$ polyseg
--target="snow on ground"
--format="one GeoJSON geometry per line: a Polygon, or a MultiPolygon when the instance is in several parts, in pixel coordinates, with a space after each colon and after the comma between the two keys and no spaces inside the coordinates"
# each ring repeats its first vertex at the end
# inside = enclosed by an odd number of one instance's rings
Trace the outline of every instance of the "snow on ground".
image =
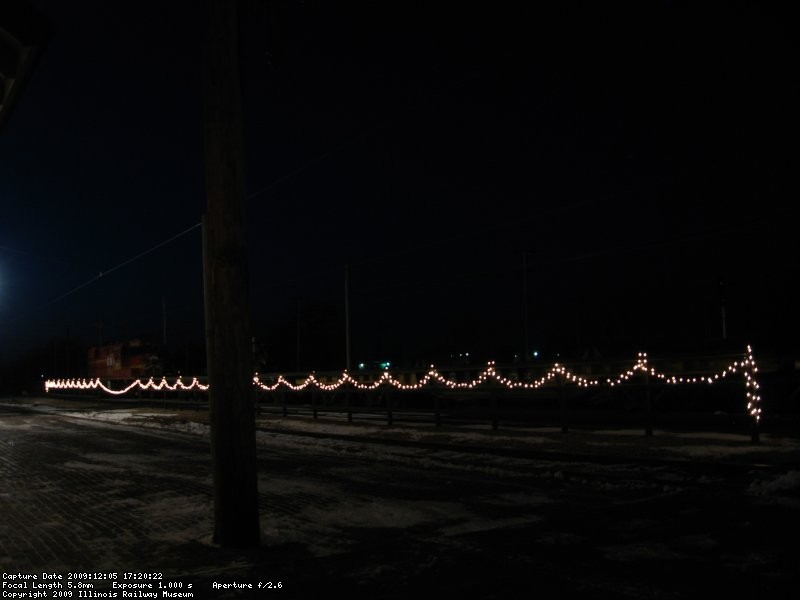
{"type": "MultiPolygon", "coordinates": [[[[430,423],[388,426],[363,419],[349,422],[343,419],[269,415],[258,418],[257,442],[261,447],[345,457],[356,455],[363,460],[426,468],[476,471],[503,478],[523,478],[535,473],[540,477],[557,479],[572,478],[580,482],[581,478],[600,468],[609,474],[631,472],[631,464],[606,464],[601,467],[592,462],[592,456],[618,457],[622,460],[645,458],[696,461],[744,461],[749,463],[786,465],[787,472],[776,479],[763,478],[753,482],[749,491],[762,496],[800,489],[800,446],[800,438],[762,433],[760,444],[752,444],[748,433],[741,434],[709,431],[654,431],[653,437],[645,437],[642,430],[637,428],[573,429],[566,436],[557,428],[502,427],[492,431],[487,424],[437,427],[430,423]],[[544,471],[539,458],[509,457],[500,453],[464,454],[462,446],[553,453],[544,471]],[[436,444],[437,452],[415,445],[386,445],[387,440],[436,444]]],[[[203,436],[209,436],[208,414],[204,411],[181,410],[92,408],[78,410],[48,405],[47,399],[38,399],[31,406],[35,409],[68,417],[203,436]]],[[[672,482],[666,473],[660,480],[664,492],[683,483],[678,477],[672,482]]],[[[89,458],[93,464],[72,465],[77,468],[105,469],[102,461],[89,458]]],[[[414,521],[418,516],[396,515],[397,522],[414,521]]],[[[359,505],[358,513],[370,514],[359,505]]],[[[606,481],[598,485],[617,487],[606,481]]],[[[122,457],[115,455],[117,465],[122,457]]]]}
{"type": "Polygon", "coordinates": [[[760,495],[765,495],[778,492],[782,492],[800,490],[800,470],[792,470],[780,475],[773,479],[764,481],[756,481],[751,484],[750,491],[760,495]]]}
{"type": "MultiPolygon", "coordinates": [[[[445,443],[455,445],[483,445],[498,448],[517,448],[568,451],[579,449],[586,452],[608,450],[628,446],[646,449],[656,455],[708,459],[721,459],[751,455],[754,460],[767,454],[781,454],[800,457],[800,440],[783,436],[761,434],[761,444],[751,444],[749,434],[738,434],[708,431],[698,432],[664,431],[656,430],[652,438],[645,439],[641,429],[632,428],[622,429],[572,430],[567,437],[561,435],[559,428],[507,428],[492,432],[485,426],[479,427],[460,425],[456,428],[438,429],[431,425],[398,425],[391,427],[361,423],[352,424],[344,422],[316,421],[308,417],[289,418],[283,417],[271,417],[259,420],[258,425],[275,433],[307,433],[419,442],[445,443]]],[[[82,411],[59,411],[60,415],[203,435],[208,435],[209,425],[195,421],[185,413],[109,409],[82,411]]],[[[260,439],[267,444],[270,437],[261,434],[260,439]]]]}
{"type": "MultiPolygon", "coordinates": [[[[437,550],[407,550],[414,564],[435,567],[439,547],[467,552],[480,540],[496,531],[496,540],[523,530],[536,536],[537,547],[553,548],[554,555],[576,549],[575,556],[593,546],[603,559],[634,569],[664,561],[692,561],[697,558],[729,553],[733,562],[742,556],[726,547],[725,535],[704,521],[668,536],[659,524],[662,514],[636,509],[652,501],[657,509],[672,498],[717,498],[715,490],[731,484],[724,472],[676,468],[674,464],[738,462],[746,464],[736,485],[755,506],[800,509],[800,439],[763,433],[761,444],[751,444],[748,433],[657,431],[649,438],[636,428],[576,429],[564,436],[558,428],[503,427],[493,432],[487,424],[436,427],[432,424],[386,426],[375,422],[274,415],[258,419],[257,441],[274,468],[258,474],[258,483],[262,506],[262,545],[271,549],[302,548],[312,557],[333,560],[359,550],[366,529],[390,539],[430,539],[437,550]],[[576,530],[546,521],[570,496],[558,495],[565,489],[590,502],[617,503],[620,526],[628,529],[610,538],[595,538],[592,527],[576,530]],[[437,496],[426,496],[427,481],[436,481],[437,496]],[[475,483],[488,486],[473,494],[463,490],[475,483]],[[667,459],[661,463],[636,462],[638,458],[667,459]],[[758,464],[781,466],[777,469],[750,469],[758,464]],[[464,446],[487,448],[487,452],[468,452],[464,446]]],[[[177,471],[169,476],[181,487],[184,476],[190,484],[185,495],[166,490],[141,498],[118,498],[113,506],[137,517],[144,535],[165,547],[191,544],[201,549],[212,548],[213,512],[204,477],[177,471]]],[[[208,415],[204,411],[48,406],[41,402],[32,409],[76,419],[89,419],[115,435],[119,425],[150,428],[159,436],[187,435],[209,437],[208,415]]],[[[61,465],[72,472],[81,471],[124,483],[127,471],[147,472],[152,462],[166,455],[93,447],[91,452],[72,456],[61,465]]],[[[365,580],[382,578],[388,569],[391,580],[402,575],[402,567],[375,560],[352,565],[365,580]]],[[[139,532],[129,531],[115,542],[136,543],[139,532]]],[[[110,571],[119,561],[111,544],[106,565],[110,571]]],[[[226,570],[232,574],[247,572],[247,564],[230,564],[226,570]]],[[[199,578],[208,566],[200,565],[188,575],[199,578]]],[[[7,441],[5,427],[0,419],[0,446],[7,441]]],[[[39,419],[44,427],[52,426],[50,419],[39,419]]]]}

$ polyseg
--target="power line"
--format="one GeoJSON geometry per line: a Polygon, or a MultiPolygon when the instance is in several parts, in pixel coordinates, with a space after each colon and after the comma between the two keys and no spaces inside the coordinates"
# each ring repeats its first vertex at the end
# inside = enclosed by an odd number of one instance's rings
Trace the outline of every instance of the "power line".
{"type": "Polygon", "coordinates": [[[92,284],[111,273],[149,254],[200,227],[202,223],[198,223],[185,230],[154,246],[149,249],[138,254],[106,270],[101,272],[87,281],[74,288],[43,305],[39,308],[45,308],[67,297],[92,284]]]}

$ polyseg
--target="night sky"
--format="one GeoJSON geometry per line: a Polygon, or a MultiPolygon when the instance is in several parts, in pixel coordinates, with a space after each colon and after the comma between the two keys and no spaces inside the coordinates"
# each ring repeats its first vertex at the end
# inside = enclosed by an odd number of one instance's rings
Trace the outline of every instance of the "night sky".
{"type": "MultiPolygon", "coordinates": [[[[469,352],[474,361],[514,359],[528,348],[542,359],[734,350],[752,343],[756,354],[798,351],[797,222],[791,213],[798,196],[798,47],[779,2],[723,2],[539,3],[525,10],[517,3],[301,2],[242,2],[241,55],[253,330],[265,370],[342,369],[345,363],[344,266],[349,265],[353,361],[390,360],[398,366],[447,361],[450,355],[469,352]],[[721,302],[725,300],[727,341],[722,340],[721,302]]],[[[141,338],[162,342],[165,313],[167,351],[183,369],[197,368],[188,357],[203,344],[202,243],[198,225],[205,208],[201,45],[203,15],[194,2],[35,1],[31,2],[54,23],[54,34],[0,137],[0,360],[11,365],[15,356],[46,347],[45,375],[68,375],[58,347],[141,338]]]]}

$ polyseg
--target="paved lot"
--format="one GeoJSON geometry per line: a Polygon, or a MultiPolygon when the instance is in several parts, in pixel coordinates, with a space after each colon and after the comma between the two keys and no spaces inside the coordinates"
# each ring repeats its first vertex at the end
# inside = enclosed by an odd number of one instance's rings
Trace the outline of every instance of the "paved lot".
{"type": "MultiPolygon", "coordinates": [[[[372,430],[335,437],[318,426],[315,437],[303,426],[268,427],[258,436],[262,547],[246,552],[221,549],[212,544],[210,453],[202,426],[172,415],[172,421],[190,434],[99,421],[102,411],[85,411],[80,419],[4,406],[0,408],[0,565],[5,574],[117,573],[122,583],[125,572],[162,573],[162,579],[148,582],[203,598],[310,597],[341,591],[351,597],[406,598],[412,593],[445,592],[468,598],[510,598],[529,593],[594,598],[689,598],[704,594],[781,598],[797,591],[798,553],[783,550],[793,545],[799,510],[797,454],[753,448],[737,442],[736,461],[674,460],[679,454],[666,456],[662,445],[642,444],[640,439],[610,445],[585,436],[555,452],[555,442],[528,449],[510,442],[467,452],[465,438],[438,433],[432,438],[394,429],[382,438],[405,442],[388,444],[369,439],[372,430]],[[272,584],[274,588],[247,593],[231,588],[212,589],[212,583],[272,584]]],[[[167,415],[141,411],[127,422],[164,425],[167,415]]],[[[109,581],[90,580],[94,593],[111,588],[109,581]]]]}

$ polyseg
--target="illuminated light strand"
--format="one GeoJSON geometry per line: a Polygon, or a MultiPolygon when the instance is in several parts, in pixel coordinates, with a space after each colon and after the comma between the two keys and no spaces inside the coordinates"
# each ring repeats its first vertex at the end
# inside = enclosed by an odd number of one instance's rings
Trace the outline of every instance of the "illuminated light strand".
{"type": "MultiPolygon", "coordinates": [[[[386,370],[374,381],[367,383],[359,382],[346,370],[333,382],[320,381],[313,371],[299,383],[292,383],[280,374],[272,385],[262,382],[258,374],[253,377],[253,385],[264,391],[273,392],[282,387],[297,392],[312,388],[332,392],[346,385],[358,390],[371,391],[383,386],[390,386],[398,390],[407,391],[419,390],[436,383],[451,389],[473,389],[492,381],[509,389],[537,389],[552,382],[571,383],[581,387],[599,386],[602,382],[576,375],[557,362],[541,377],[534,381],[518,381],[503,375],[495,369],[495,361],[490,361],[485,369],[470,381],[461,382],[444,377],[432,365],[425,375],[414,384],[406,384],[397,379],[386,370]]],[[[744,376],[748,414],[757,422],[761,419],[761,399],[756,375],[758,371],[751,348],[748,344],[745,360],[736,361],[717,374],[689,377],[679,377],[658,372],[648,364],[646,353],[639,353],[635,365],[613,378],[607,378],[604,384],[615,388],[641,373],[671,385],[704,383],[709,385],[738,372],[744,376]]],[[[122,389],[114,390],[102,383],[101,379],[69,379],[49,380],[45,382],[45,391],[65,389],[81,390],[98,389],[113,395],[123,395],[137,388],[144,390],[188,391],[194,389],[207,392],[209,385],[200,383],[196,377],[187,386],[179,376],[171,386],[164,376],[157,384],[152,377],[143,382],[140,378],[122,389]]]]}
{"type": "Polygon", "coordinates": [[[177,378],[174,384],[170,385],[164,376],[157,384],[152,377],[144,382],[140,379],[135,380],[125,387],[117,390],[115,390],[105,385],[100,378],[89,380],[84,379],[54,380],[50,380],[46,381],[45,386],[46,391],[62,389],[76,389],[81,390],[100,389],[109,394],[116,395],[123,395],[137,388],[141,390],[149,390],[189,391],[193,389],[197,389],[201,391],[207,391],[209,387],[207,384],[201,384],[197,378],[192,378],[191,383],[186,385],[180,377],[177,378]]]}

